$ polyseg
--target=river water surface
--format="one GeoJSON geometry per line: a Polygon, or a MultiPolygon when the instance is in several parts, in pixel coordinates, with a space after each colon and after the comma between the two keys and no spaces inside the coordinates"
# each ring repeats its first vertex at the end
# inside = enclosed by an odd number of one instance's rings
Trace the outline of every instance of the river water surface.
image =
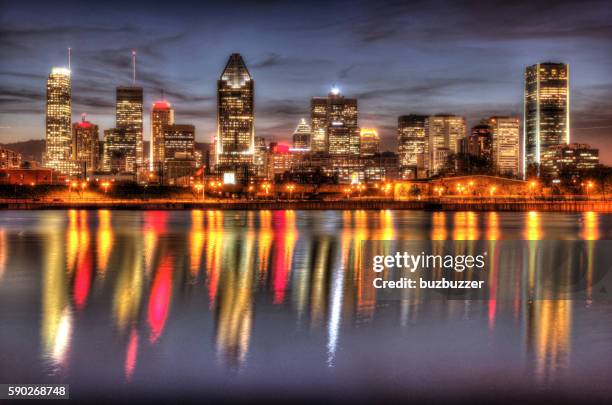
{"type": "Polygon", "coordinates": [[[612,240],[612,214],[427,212],[413,211],[78,211],[5,211],[0,214],[0,383],[70,383],[70,396],[79,399],[168,399],[177,397],[233,399],[330,397],[339,400],[391,397],[462,400],[474,397],[594,399],[612,399],[612,301],[590,297],[567,300],[531,300],[523,298],[531,278],[520,269],[490,276],[497,295],[478,300],[378,299],[361,262],[361,240],[612,240]]]}

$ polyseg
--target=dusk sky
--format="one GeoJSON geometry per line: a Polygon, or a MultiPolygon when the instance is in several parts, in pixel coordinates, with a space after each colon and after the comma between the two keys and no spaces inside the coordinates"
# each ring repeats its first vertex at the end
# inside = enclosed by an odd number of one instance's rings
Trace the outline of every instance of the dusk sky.
{"type": "Polygon", "coordinates": [[[51,67],[67,65],[67,48],[72,47],[73,121],[83,112],[103,130],[114,126],[115,86],[131,84],[130,50],[138,53],[137,84],[145,88],[145,140],[150,137],[150,106],[163,92],[175,108],[176,122],[195,124],[197,141],[210,141],[216,127],[216,82],[231,52],[241,52],[255,81],[256,134],[277,141],[289,140],[300,118],[309,116],[309,97],[325,95],[335,83],[346,96],[359,98],[359,126],[379,128],[385,149],[395,150],[397,116],[410,113],[453,113],[467,116],[469,126],[490,115],[522,115],[523,77],[525,66],[546,60],[570,63],[572,142],[587,142],[601,149],[602,163],[612,164],[612,28],[612,6],[610,1],[509,1],[496,3],[488,1],[344,1],[333,2],[231,1],[210,4],[175,0],[162,2],[60,1],[0,1],[0,142],[44,138],[45,81],[51,67]]]}

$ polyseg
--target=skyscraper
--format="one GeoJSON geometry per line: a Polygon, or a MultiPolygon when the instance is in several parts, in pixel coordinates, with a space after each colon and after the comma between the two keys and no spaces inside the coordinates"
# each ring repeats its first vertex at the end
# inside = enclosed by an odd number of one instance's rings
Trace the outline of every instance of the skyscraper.
{"type": "Polygon", "coordinates": [[[196,165],[195,156],[195,127],[191,125],[172,124],[164,127],[164,147],[164,180],[172,182],[172,180],[192,175],[196,165]]]}
{"type": "Polygon", "coordinates": [[[72,158],[76,165],[81,169],[81,173],[85,175],[98,169],[99,164],[98,160],[99,154],[99,137],[98,126],[93,124],[85,119],[85,114],[83,114],[81,122],[74,123],[72,127],[72,133],[73,137],[72,142],[72,158]]]}
{"type": "Polygon", "coordinates": [[[411,114],[398,117],[398,147],[400,174],[401,178],[416,178],[418,175],[418,171],[424,171],[425,167],[425,127],[427,116],[411,114]]]}
{"type": "Polygon", "coordinates": [[[124,128],[112,128],[104,131],[104,139],[103,162],[102,167],[104,171],[110,172],[115,174],[129,172],[129,169],[133,167],[133,160],[134,146],[132,142],[129,141],[124,128]]]}
{"type": "Polygon", "coordinates": [[[46,96],[46,118],[45,151],[44,162],[45,166],[55,169],[64,174],[72,174],[74,170],[74,166],[71,160],[72,141],[71,124],[71,84],[70,69],[54,67],[48,77],[46,96]]]}
{"type": "Polygon", "coordinates": [[[174,124],[174,112],[169,102],[164,100],[153,103],[151,113],[151,129],[150,162],[149,169],[153,172],[158,172],[163,168],[164,156],[164,131],[166,126],[174,124]]]}
{"type": "Polygon", "coordinates": [[[361,128],[359,132],[360,132],[360,154],[363,156],[371,156],[379,153],[380,149],[380,138],[376,129],[372,128],[361,128]]]}
{"type": "Polygon", "coordinates": [[[331,154],[348,154],[359,155],[360,151],[360,141],[358,127],[358,109],[357,100],[344,97],[337,88],[333,88],[327,97],[316,97],[311,99],[311,115],[312,149],[315,152],[327,152],[331,154]]]}
{"type": "Polygon", "coordinates": [[[569,65],[561,63],[554,63],[546,62],[527,67],[525,74],[524,113],[524,162],[523,173],[526,173],[526,168],[532,165],[540,165],[549,147],[555,145],[566,144],[570,142],[570,112],[569,65]]]}
{"type": "Polygon", "coordinates": [[[466,129],[465,118],[463,117],[451,115],[436,115],[428,117],[426,124],[426,135],[427,141],[426,145],[427,163],[427,167],[430,175],[436,175],[443,169],[449,156],[458,152],[458,143],[460,139],[464,138],[466,129]]]}
{"type": "Polygon", "coordinates": [[[491,160],[492,156],[491,157],[492,139],[493,135],[489,120],[481,120],[480,123],[472,128],[470,133],[465,140],[465,146],[462,151],[462,152],[485,159],[491,160]]]}
{"type": "Polygon", "coordinates": [[[503,175],[517,176],[519,172],[520,155],[519,148],[519,119],[511,117],[492,117],[488,120],[491,131],[491,158],[493,166],[498,174],[503,175]]]}
{"type": "Polygon", "coordinates": [[[234,53],[230,57],[217,83],[217,158],[218,172],[236,172],[238,178],[252,169],[254,150],[254,82],[240,54],[234,53]]]}
{"type": "Polygon", "coordinates": [[[127,172],[135,173],[139,170],[143,169],[144,158],[143,151],[143,88],[131,86],[128,87],[121,86],[116,88],[116,129],[122,129],[126,139],[121,143],[126,145],[125,153],[126,167],[127,172]]]}
{"type": "Polygon", "coordinates": [[[304,118],[302,118],[296,129],[293,134],[293,148],[307,150],[311,150],[311,127],[309,126],[304,118]]]}

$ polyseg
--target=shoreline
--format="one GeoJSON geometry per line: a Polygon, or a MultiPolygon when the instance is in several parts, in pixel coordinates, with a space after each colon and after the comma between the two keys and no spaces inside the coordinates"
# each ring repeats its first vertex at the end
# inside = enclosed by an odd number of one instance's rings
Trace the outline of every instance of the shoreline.
{"type": "Polygon", "coordinates": [[[89,210],[105,209],[120,210],[186,210],[197,209],[220,210],[238,210],[242,211],[257,210],[410,210],[433,211],[488,211],[527,212],[531,211],[548,212],[591,212],[612,213],[612,201],[595,200],[591,201],[518,201],[514,200],[486,201],[418,200],[403,201],[387,200],[340,200],[318,201],[169,201],[118,200],[120,201],[31,201],[24,200],[11,201],[0,201],[0,210],[51,210],[55,209],[66,210],[70,209],[89,210]]]}

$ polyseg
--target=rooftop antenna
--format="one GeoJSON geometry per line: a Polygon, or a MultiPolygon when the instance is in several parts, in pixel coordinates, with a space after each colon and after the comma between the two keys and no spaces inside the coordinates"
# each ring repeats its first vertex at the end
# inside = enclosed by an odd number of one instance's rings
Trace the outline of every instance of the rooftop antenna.
{"type": "Polygon", "coordinates": [[[81,115],[82,121],[83,122],[87,121],[86,120],[87,113],[83,112],[81,115]]]}
{"type": "Polygon", "coordinates": [[[68,47],[68,70],[71,70],[71,49],[72,48],[68,47]]]}
{"type": "Polygon", "coordinates": [[[132,75],[132,84],[135,85],[136,77],[136,52],[134,49],[132,52],[132,66],[133,70],[132,75]]]}

